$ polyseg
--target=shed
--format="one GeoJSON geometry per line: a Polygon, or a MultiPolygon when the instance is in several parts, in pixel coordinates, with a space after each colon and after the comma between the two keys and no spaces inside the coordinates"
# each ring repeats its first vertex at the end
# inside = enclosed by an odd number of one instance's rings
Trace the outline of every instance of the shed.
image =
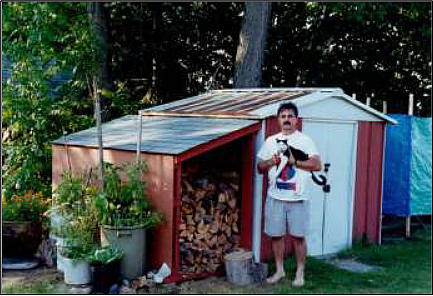
{"type": "MultiPolygon", "coordinates": [[[[300,128],[316,142],[323,161],[328,167],[327,177],[331,190],[325,194],[320,187],[315,185],[312,198],[312,230],[308,238],[310,255],[319,255],[333,253],[350,246],[353,241],[364,237],[373,242],[380,242],[383,159],[385,125],[396,121],[348,96],[340,88],[273,88],[269,89],[240,89],[218,90],[140,111],[143,118],[143,134],[141,146],[141,155],[149,164],[149,196],[156,206],[166,217],[167,223],[156,229],[151,248],[151,265],[155,267],[166,261],[172,268],[173,273],[169,280],[175,281],[204,275],[185,275],[180,270],[179,230],[182,199],[182,168],[187,161],[222,148],[236,155],[230,162],[239,162],[241,168],[240,225],[241,247],[252,248],[256,262],[271,256],[270,241],[262,233],[263,205],[266,192],[266,180],[256,172],[256,153],[266,138],[279,130],[275,115],[278,107],[282,102],[292,101],[299,107],[301,122],[300,128]]],[[[66,145],[73,163],[73,170],[81,170],[96,163],[96,129],[92,128],[60,139],[53,143],[53,183],[58,182],[61,170],[67,167],[66,145]]],[[[126,116],[103,125],[104,158],[116,164],[135,158],[137,126],[137,116],[126,116]]]]}

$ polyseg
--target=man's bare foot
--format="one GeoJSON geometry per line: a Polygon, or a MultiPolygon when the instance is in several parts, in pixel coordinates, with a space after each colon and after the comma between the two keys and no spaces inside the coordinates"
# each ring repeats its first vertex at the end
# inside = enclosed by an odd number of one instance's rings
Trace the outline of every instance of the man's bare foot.
{"type": "Polygon", "coordinates": [[[297,287],[302,287],[304,284],[305,283],[304,280],[303,275],[302,277],[300,276],[296,276],[295,280],[292,282],[292,286],[297,287]]]}
{"type": "Polygon", "coordinates": [[[284,276],[285,278],[285,273],[283,272],[276,272],[274,275],[266,279],[266,282],[269,284],[273,284],[277,282],[283,278],[284,276]]]}

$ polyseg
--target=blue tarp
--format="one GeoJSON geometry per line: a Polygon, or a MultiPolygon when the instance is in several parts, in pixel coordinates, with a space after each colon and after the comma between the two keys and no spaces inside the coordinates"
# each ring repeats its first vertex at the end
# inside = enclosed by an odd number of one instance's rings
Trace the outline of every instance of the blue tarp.
{"type": "Polygon", "coordinates": [[[432,124],[431,118],[419,118],[407,115],[393,114],[386,114],[398,121],[398,125],[388,125],[386,132],[386,143],[385,160],[383,201],[382,210],[383,214],[390,214],[400,216],[423,215],[431,215],[431,199],[432,187],[431,183],[432,169],[432,142],[431,138],[432,124]]]}
{"type": "Polygon", "coordinates": [[[411,170],[411,184],[410,215],[424,215],[431,214],[432,210],[432,141],[432,118],[422,118],[412,117],[412,147],[411,170]]]}

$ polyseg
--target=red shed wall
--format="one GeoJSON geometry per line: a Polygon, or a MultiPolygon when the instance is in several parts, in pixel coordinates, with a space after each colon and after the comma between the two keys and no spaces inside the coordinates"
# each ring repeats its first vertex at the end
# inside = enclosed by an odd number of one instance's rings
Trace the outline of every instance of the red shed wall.
{"type": "MultiPolygon", "coordinates": [[[[173,242],[172,232],[173,226],[173,211],[174,207],[173,203],[174,179],[174,160],[172,156],[155,154],[146,154],[142,153],[142,160],[146,161],[148,169],[146,177],[148,193],[148,197],[155,209],[164,216],[165,222],[153,231],[150,240],[150,252],[148,258],[149,268],[158,268],[163,262],[167,262],[171,266],[173,258],[172,250],[173,242]]],[[[91,166],[95,167],[97,163],[97,149],[88,147],[69,146],[68,152],[72,171],[77,172],[87,171],[91,166]]],[[[66,148],[60,145],[53,145],[52,160],[52,175],[53,185],[56,186],[60,181],[61,173],[68,168],[66,148]]],[[[117,165],[135,160],[136,152],[104,149],[104,161],[112,163],[117,165]]]]}
{"type": "Polygon", "coordinates": [[[384,132],[385,122],[359,122],[358,127],[357,155],[355,193],[353,232],[353,240],[358,240],[364,237],[370,242],[380,242],[381,220],[382,188],[382,183],[384,132]]]}

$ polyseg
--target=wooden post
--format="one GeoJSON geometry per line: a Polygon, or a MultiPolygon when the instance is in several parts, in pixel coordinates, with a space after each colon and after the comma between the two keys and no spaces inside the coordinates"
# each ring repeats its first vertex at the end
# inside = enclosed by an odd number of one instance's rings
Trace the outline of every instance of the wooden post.
{"type": "MultiPolygon", "coordinates": [[[[410,238],[411,236],[411,216],[407,216],[409,217],[406,217],[405,230],[405,236],[406,238],[410,238]]],[[[408,111],[408,115],[412,116],[413,114],[414,96],[413,94],[409,94],[409,102],[408,111]]]]}
{"type": "Polygon", "coordinates": [[[366,99],[366,105],[369,106],[370,106],[371,100],[370,96],[369,98],[368,96],[366,99]]]}
{"type": "Polygon", "coordinates": [[[413,94],[409,94],[409,100],[408,115],[413,115],[413,110],[414,100],[414,96],[413,94]]]}
{"type": "Polygon", "coordinates": [[[102,127],[101,116],[100,93],[98,87],[97,79],[95,75],[93,78],[93,90],[95,109],[95,113],[97,129],[98,154],[98,173],[99,179],[101,183],[101,189],[103,192],[104,188],[104,165],[103,150],[102,127]]]}
{"type": "Polygon", "coordinates": [[[411,216],[407,216],[405,220],[406,224],[405,231],[405,236],[406,238],[410,238],[411,236],[411,216]]]}
{"type": "Polygon", "coordinates": [[[142,113],[140,110],[138,113],[139,118],[138,119],[137,139],[137,144],[136,159],[138,163],[140,161],[141,151],[142,132],[142,113]]]}
{"type": "Polygon", "coordinates": [[[387,112],[387,102],[385,99],[383,102],[383,113],[386,114],[387,112]]]}

